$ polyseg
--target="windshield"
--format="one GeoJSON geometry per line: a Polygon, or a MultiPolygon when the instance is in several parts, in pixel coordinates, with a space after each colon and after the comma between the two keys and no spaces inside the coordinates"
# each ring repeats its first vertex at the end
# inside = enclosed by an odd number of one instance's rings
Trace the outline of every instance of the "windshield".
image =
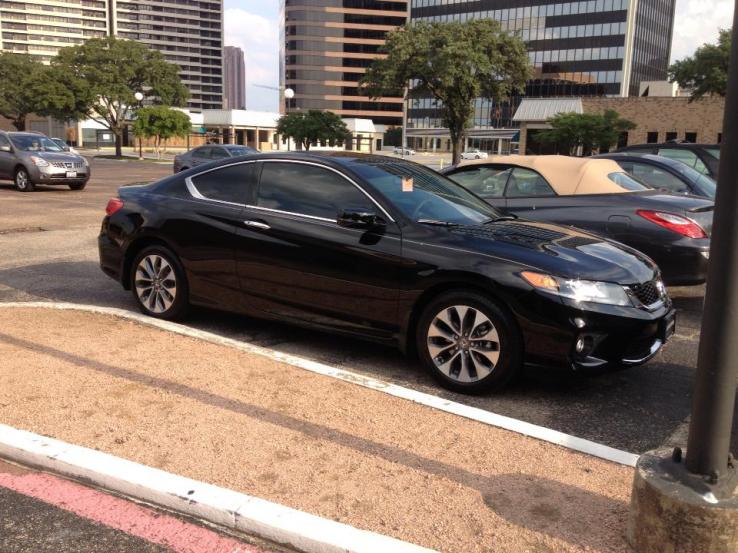
{"type": "Polygon", "coordinates": [[[29,135],[22,134],[18,135],[8,135],[15,148],[24,151],[35,151],[40,152],[44,151],[53,152],[59,152],[63,151],[62,148],[47,137],[40,135],[29,135]]]}
{"type": "Polygon", "coordinates": [[[711,178],[688,166],[681,164],[684,166],[679,167],[679,171],[683,174],[706,194],[709,198],[714,199],[716,192],[716,182],[711,178]]]}
{"type": "Polygon", "coordinates": [[[366,160],[357,159],[351,168],[380,192],[410,219],[416,221],[432,221],[468,225],[480,224],[502,216],[499,212],[479,198],[447,178],[423,166],[407,162],[366,160]]]}
{"type": "Polygon", "coordinates": [[[710,155],[715,158],[719,160],[720,158],[720,149],[719,147],[715,147],[713,148],[705,148],[705,151],[710,155]]]}

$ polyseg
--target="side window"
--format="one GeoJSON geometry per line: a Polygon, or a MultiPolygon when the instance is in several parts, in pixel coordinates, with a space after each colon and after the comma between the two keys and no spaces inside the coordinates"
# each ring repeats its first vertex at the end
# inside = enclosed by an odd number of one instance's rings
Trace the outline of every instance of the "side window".
{"type": "Polygon", "coordinates": [[[556,194],[543,177],[533,170],[517,167],[513,170],[508,182],[506,194],[507,197],[538,197],[555,196],[556,194]]]}
{"type": "Polygon", "coordinates": [[[704,164],[695,153],[687,149],[675,148],[662,148],[658,151],[658,155],[679,161],[693,168],[703,174],[708,172],[706,167],[704,164]]]}
{"type": "Polygon", "coordinates": [[[447,176],[456,182],[476,194],[484,198],[489,198],[502,197],[504,192],[505,185],[512,170],[512,168],[501,166],[484,166],[478,165],[464,168],[458,172],[447,176]]]}
{"type": "Polygon", "coordinates": [[[208,147],[199,147],[201,148],[196,148],[193,152],[193,156],[198,158],[202,158],[205,159],[210,157],[210,153],[212,148],[208,147]]]}
{"type": "Polygon", "coordinates": [[[633,163],[633,168],[627,172],[654,188],[664,190],[675,193],[684,193],[689,192],[689,188],[682,180],[670,173],[657,167],[648,164],[640,163],[633,163]]]}
{"type": "Polygon", "coordinates": [[[365,209],[369,211],[377,211],[376,206],[353,184],[338,174],[323,168],[300,163],[264,162],[257,199],[257,206],[288,212],[336,220],[339,211],[348,208],[365,209]]]}
{"type": "Polygon", "coordinates": [[[219,147],[211,147],[210,158],[215,160],[222,159],[230,157],[226,149],[219,147]]]}
{"type": "Polygon", "coordinates": [[[258,175],[258,163],[246,163],[220,168],[191,178],[196,189],[205,197],[209,199],[241,204],[246,204],[250,198],[250,193],[256,183],[258,175]]]}

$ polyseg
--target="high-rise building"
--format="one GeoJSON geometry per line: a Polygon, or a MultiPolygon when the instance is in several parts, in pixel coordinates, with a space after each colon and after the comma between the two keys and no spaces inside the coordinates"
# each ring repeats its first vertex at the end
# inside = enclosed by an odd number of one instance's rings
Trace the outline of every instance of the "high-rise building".
{"type": "MultiPolygon", "coordinates": [[[[526,85],[525,96],[530,97],[582,96],[619,96],[638,95],[640,82],[666,80],[673,28],[675,0],[582,0],[562,2],[555,0],[412,0],[411,17],[412,21],[463,21],[482,18],[499,20],[504,30],[517,33],[528,46],[530,60],[534,68],[534,78],[526,85]]],[[[512,117],[521,98],[497,105],[486,99],[477,99],[474,119],[474,129],[512,127],[512,117]]],[[[420,98],[409,103],[408,126],[415,129],[441,127],[439,114],[430,98],[420,98]]]]}
{"type": "Polygon", "coordinates": [[[282,0],[283,22],[282,28],[281,85],[295,91],[294,97],[286,101],[287,110],[308,109],[330,110],[345,118],[360,118],[371,119],[377,124],[400,125],[402,121],[402,97],[386,97],[379,100],[371,100],[358,89],[358,82],[374,59],[382,55],[377,52],[385,41],[386,33],[404,24],[409,16],[407,0],[282,0]]]}
{"type": "Polygon", "coordinates": [[[244,53],[242,49],[234,46],[225,46],[223,60],[224,76],[224,109],[246,109],[245,92],[245,68],[244,53]]]}
{"type": "Polygon", "coordinates": [[[1,50],[27,53],[47,62],[55,55],[59,48],[79,44],[92,37],[112,35],[136,40],[162,52],[166,60],[180,66],[180,76],[192,95],[188,107],[195,109],[214,108],[219,109],[223,106],[222,43],[223,32],[222,0],[26,0],[22,1],[2,0],[0,4],[0,46],[1,50]]]}

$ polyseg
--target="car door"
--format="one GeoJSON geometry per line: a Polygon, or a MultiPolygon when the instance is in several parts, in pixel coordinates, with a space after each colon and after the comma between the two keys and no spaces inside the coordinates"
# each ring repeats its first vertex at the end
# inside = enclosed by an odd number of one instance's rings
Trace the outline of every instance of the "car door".
{"type": "Polygon", "coordinates": [[[244,306],[236,266],[235,255],[238,236],[237,232],[243,225],[242,211],[254,190],[258,176],[258,165],[252,162],[235,164],[203,171],[186,178],[186,193],[181,197],[167,197],[168,209],[177,215],[169,218],[160,232],[173,243],[187,271],[190,295],[194,303],[232,310],[249,310],[244,306]]]}
{"type": "Polygon", "coordinates": [[[506,209],[506,201],[504,197],[504,192],[507,181],[512,171],[512,167],[508,165],[498,164],[488,164],[480,165],[474,164],[461,167],[453,172],[446,175],[450,178],[467,189],[481,197],[491,205],[503,211],[506,209]]]}
{"type": "Polygon", "coordinates": [[[628,161],[618,161],[618,164],[627,172],[654,189],[660,190],[675,194],[688,194],[692,192],[690,185],[683,179],[667,170],[650,163],[644,162],[637,160],[630,160],[628,161]]]}
{"type": "Polygon", "coordinates": [[[15,163],[15,155],[12,150],[12,146],[8,138],[4,135],[0,133],[0,148],[4,147],[9,148],[9,151],[4,151],[0,149],[0,178],[7,179],[13,178],[13,170],[15,163]]]}
{"type": "Polygon", "coordinates": [[[256,200],[242,212],[246,227],[240,230],[237,261],[242,290],[252,304],[274,317],[350,331],[372,332],[380,336],[397,330],[399,272],[402,265],[400,230],[396,223],[352,181],[338,171],[311,162],[264,160],[256,200]],[[387,223],[383,228],[371,231],[342,227],[336,223],[338,212],[345,209],[376,213],[387,223]]]}

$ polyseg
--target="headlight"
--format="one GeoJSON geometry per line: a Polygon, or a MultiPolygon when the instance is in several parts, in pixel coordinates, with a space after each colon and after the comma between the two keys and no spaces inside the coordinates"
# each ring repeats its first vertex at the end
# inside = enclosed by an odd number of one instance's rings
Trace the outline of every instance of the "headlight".
{"type": "Polygon", "coordinates": [[[31,156],[30,158],[31,160],[36,166],[41,167],[47,167],[50,165],[49,162],[42,158],[38,156],[31,156]]]}
{"type": "Polygon", "coordinates": [[[580,302],[587,302],[623,306],[633,306],[632,302],[623,287],[613,283],[574,279],[566,279],[536,272],[524,271],[521,275],[524,280],[536,288],[543,291],[580,302]]]}
{"type": "Polygon", "coordinates": [[[83,156],[78,156],[81,157],[83,163],[87,168],[89,165],[88,159],[83,156]]]}

